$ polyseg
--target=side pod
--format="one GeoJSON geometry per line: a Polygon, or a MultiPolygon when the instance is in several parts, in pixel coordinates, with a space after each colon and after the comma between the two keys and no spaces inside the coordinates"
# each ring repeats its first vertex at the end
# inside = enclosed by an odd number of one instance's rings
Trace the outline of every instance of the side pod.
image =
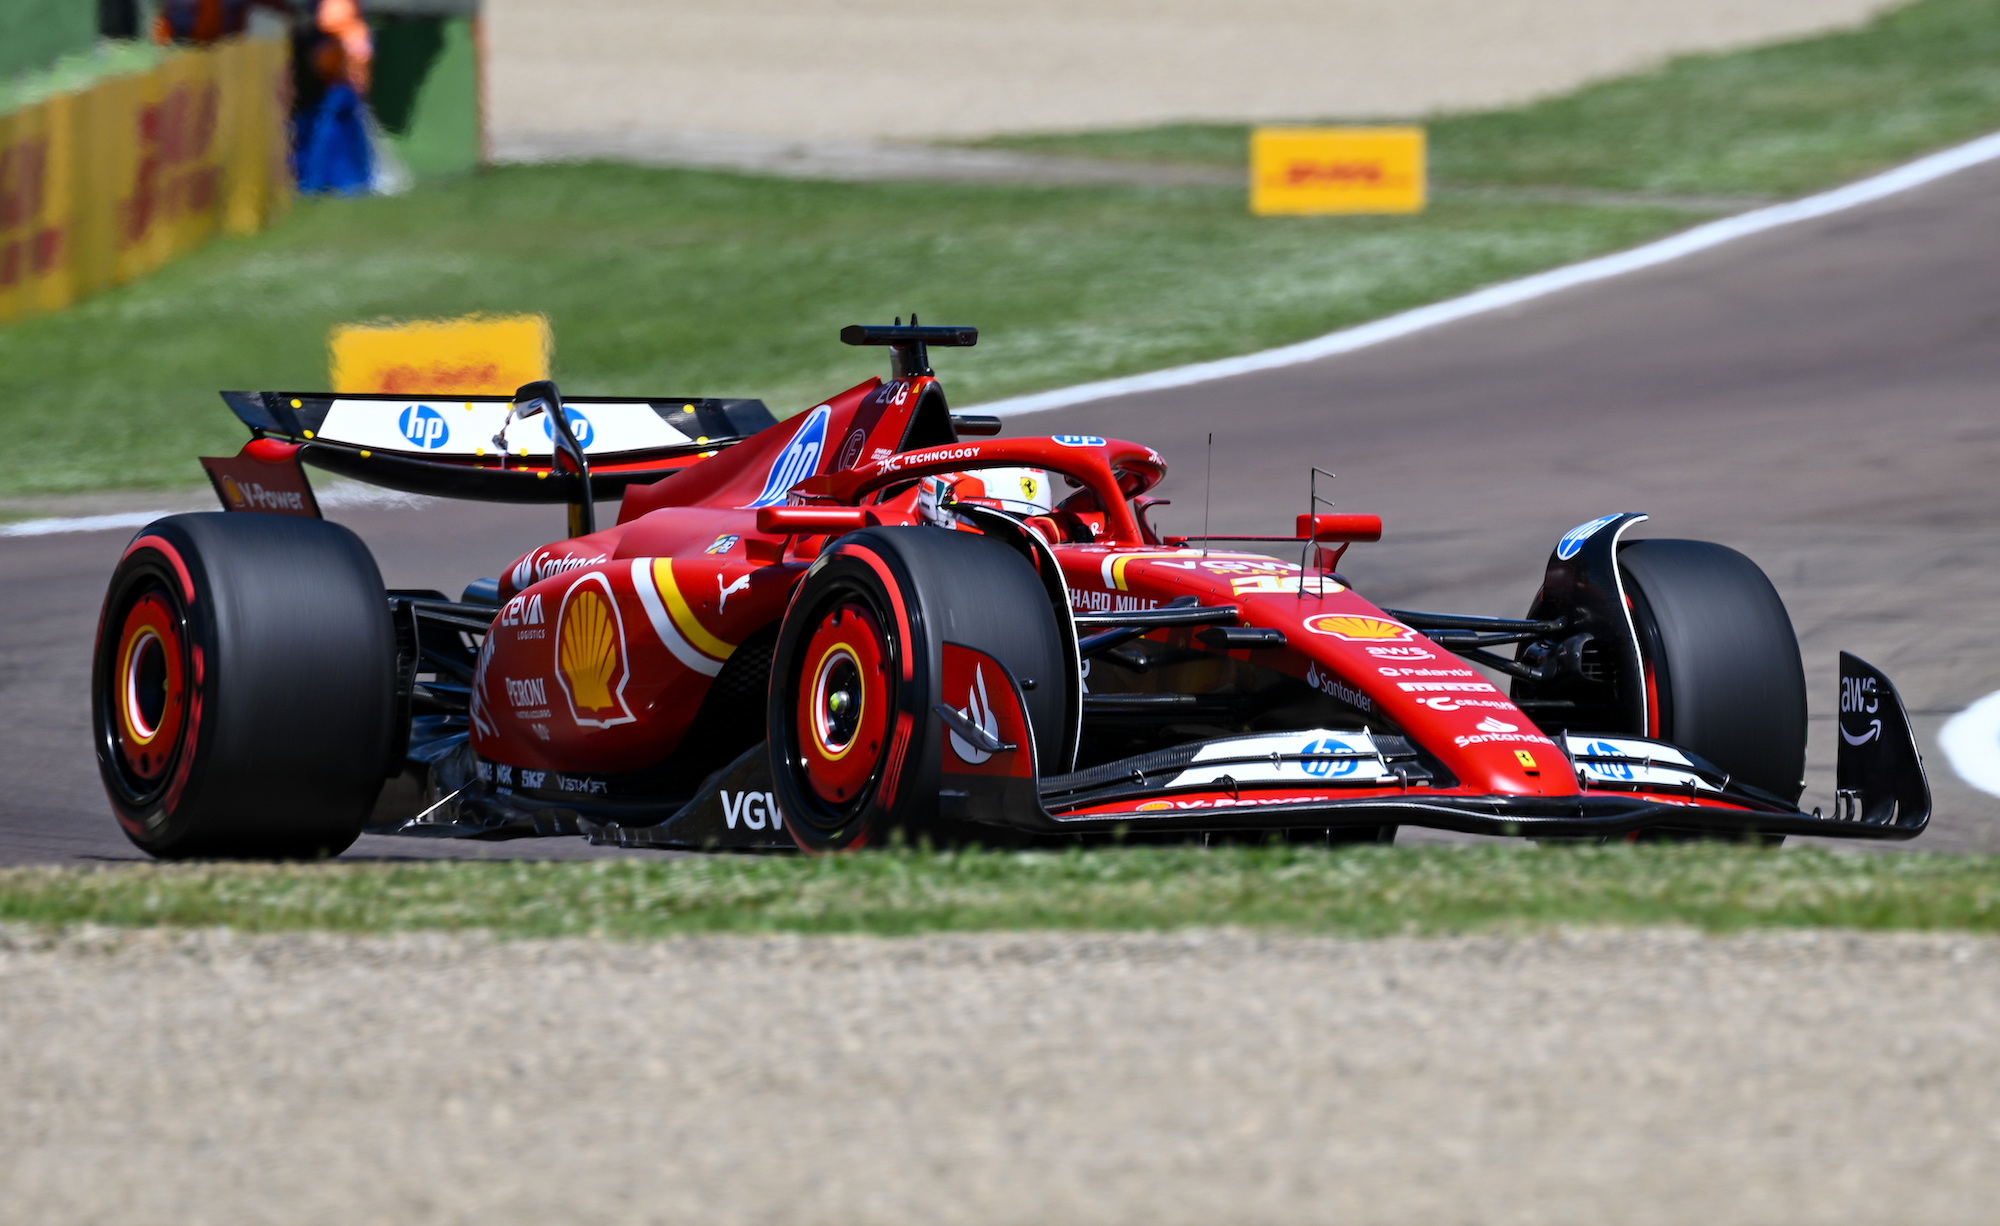
{"type": "Polygon", "coordinates": [[[1892,826],[1917,834],[1927,825],[1932,803],[1921,756],[1900,695],[1882,672],[1845,650],[1839,655],[1840,681],[1835,820],[1892,826]]]}

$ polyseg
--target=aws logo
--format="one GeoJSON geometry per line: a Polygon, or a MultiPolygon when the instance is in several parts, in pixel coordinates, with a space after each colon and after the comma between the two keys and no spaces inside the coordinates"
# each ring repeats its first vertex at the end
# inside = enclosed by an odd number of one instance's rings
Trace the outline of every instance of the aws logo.
{"type": "Polygon", "coordinates": [[[609,582],[602,573],[591,573],[577,580],[567,591],[557,617],[556,632],[557,675],[577,725],[602,728],[632,722],[636,719],[623,698],[630,671],[621,617],[609,582]]]}
{"type": "Polygon", "coordinates": [[[1416,636],[1415,631],[1396,622],[1370,616],[1343,614],[1324,614],[1306,618],[1305,625],[1308,630],[1352,642],[1379,643],[1413,640],[1416,636]]]}
{"type": "Polygon", "coordinates": [[[830,406],[823,404],[812,410],[770,469],[762,491],[747,507],[756,508],[782,503],[791,487],[816,472],[826,440],[827,429],[831,414],[830,406]]]}

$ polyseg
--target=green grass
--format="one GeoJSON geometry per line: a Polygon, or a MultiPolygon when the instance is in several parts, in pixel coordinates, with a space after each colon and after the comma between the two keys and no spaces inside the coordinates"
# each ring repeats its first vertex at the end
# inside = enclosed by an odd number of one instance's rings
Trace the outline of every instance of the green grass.
{"type": "Polygon", "coordinates": [[[981,325],[980,347],[935,355],[956,404],[1289,341],[1647,239],[1686,222],[1680,212],[1466,202],[1413,218],[1253,220],[1230,189],[1037,188],[928,184],[837,184],[596,165],[510,169],[430,185],[401,198],[305,202],[283,226],[254,238],[220,241],[143,280],[55,315],[0,329],[0,426],[13,441],[0,495],[198,482],[192,455],[234,451],[244,434],[214,394],[217,387],[323,388],[327,329],[343,321],[540,310],[553,319],[558,379],[570,393],[762,396],[784,414],[886,369],[882,352],[839,345],[840,326],[920,311],[927,320],[981,325]]]}
{"type": "MultiPolygon", "coordinates": [[[[927,320],[981,325],[980,347],[937,355],[956,404],[1275,346],[1662,235],[1706,215],[1685,209],[1586,206],[1472,192],[1445,192],[1419,217],[1250,218],[1239,189],[814,183],[598,165],[515,169],[425,184],[405,198],[304,202],[283,225],[254,238],[220,241],[143,280],[51,317],[0,327],[0,428],[11,441],[0,497],[199,484],[194,454],[234,451],[244,434],[213,394],[218,387],[323,387],[325,334],[336,323],[486,312],[545,311],[555,324],[558,378],[571,393],[761,396],[785,414],[880,370],[882,354],[839,346],[838,326],[920,310],[927,320]]],[[[1715,193],[1801,192],[2000,125],[2000,0],[1924,0],[1863,30],[1759,50],[1695,58],[1530,107],[1436,120],[1435,173],[1449,183],[1715,193]]],[[[1187,127],[1010,142],[1055,151],[1241,163],[1241,128],[1187,127]]]]}
{"type": "MultiPolygon", "coordinates": [[[[1488,112],[1427,117],[1432,175],[1441,184],[1563,187],[1724,194],[1795,194],[1865,173],[1926,151],[2000,128],[2000,3],[1995,0],[1923,0],[1884,15],[1863,28],[1750,50],[1679,58],[1653,72],[1616,79],[1531,105],[1488,112]]],[[[1244,125],[1182,124],[1127,131],[1001,138],[984,143],[1021,150],[1134,160],[1242,166],[1246,159],[1247,129],[1244,125]]]]}
{"type": "Polygon", "coordinates": [[[1867,930],[2000,930],[2000,857],[1915,854],[1867,855],[1801,850],[1775,853],[1712,845],[1595,848],[1122,848],[1056,853],[884,851],[829,858],[729,857],[553,863],[498,862],[287,866],[212,865],[0,870],[0,919],[45,924],[227,926],[245,931],[479,929],[510,937],[585,935],[633,939],[692,933],[861,933],[891,935],[953,931],[1055,929],[1162,930],[1221,925],[1352,936],[1508,931],[1559,925],[1680,924],[1718,933],[1760,927],[1826,926],[1867,930]]]}

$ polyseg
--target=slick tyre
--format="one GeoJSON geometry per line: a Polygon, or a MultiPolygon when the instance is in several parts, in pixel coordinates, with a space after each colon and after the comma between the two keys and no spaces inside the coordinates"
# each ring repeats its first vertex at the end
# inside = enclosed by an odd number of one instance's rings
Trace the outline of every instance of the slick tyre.
{"type": "Polygon", "coordinates": [[[1699,755],[1742,782],[1793,804],[1801,794],[1807,735],[1806,682],[1796,635],[1780,597],[1766,575],[1747,557],[1722,545],[1693,540],[1647,539],[1625,545],[1618,556],[1646,670],[1647,733],[1699,755]]]}
{"type": "Polygon", "coordinates": [[[1056,761],[1073,684],[1048,593],[1021,554],[994,538],[926,526],[864,529],[835,541],[807,573],[782,623],[773,658],[767,719],[776,797],[795,840],[808,853],[857,849],[896,832],[943,841],[1006,838],[998,828],[967,829],[941,820],[938,809],[943,731],[933,709],[941,702],[941,647],[947,640],[988,653],[1023,682],[1039,762],[1056,761]]]}
{"type": "Polygon", "coordinates": [[[92,679],[93,732],[101,775],[118,821],[133,843],[155,857],[308,858],[338,854],[355,840],[385,780],[395,707],[396,643],[381,578],[367,548],[348,529],[323,521],[254,513],[178,515],[152,523],[133,540],[115,570],[100,615],[92,679]]]}

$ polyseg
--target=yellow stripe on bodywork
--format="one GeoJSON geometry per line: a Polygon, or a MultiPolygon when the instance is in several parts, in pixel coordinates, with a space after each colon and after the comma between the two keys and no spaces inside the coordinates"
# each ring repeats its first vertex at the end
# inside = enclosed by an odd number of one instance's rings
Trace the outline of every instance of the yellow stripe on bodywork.
{"type": "Polygon", "coordinates": [[[698,620],[675,580],[670,559],[659,558],[654,560],[653,569],[656,586],[661,594],[674,625],[691,645],[704,654],[719,660],[727,660],[733,653],[736,647],[709,632],[698,620]]]}

